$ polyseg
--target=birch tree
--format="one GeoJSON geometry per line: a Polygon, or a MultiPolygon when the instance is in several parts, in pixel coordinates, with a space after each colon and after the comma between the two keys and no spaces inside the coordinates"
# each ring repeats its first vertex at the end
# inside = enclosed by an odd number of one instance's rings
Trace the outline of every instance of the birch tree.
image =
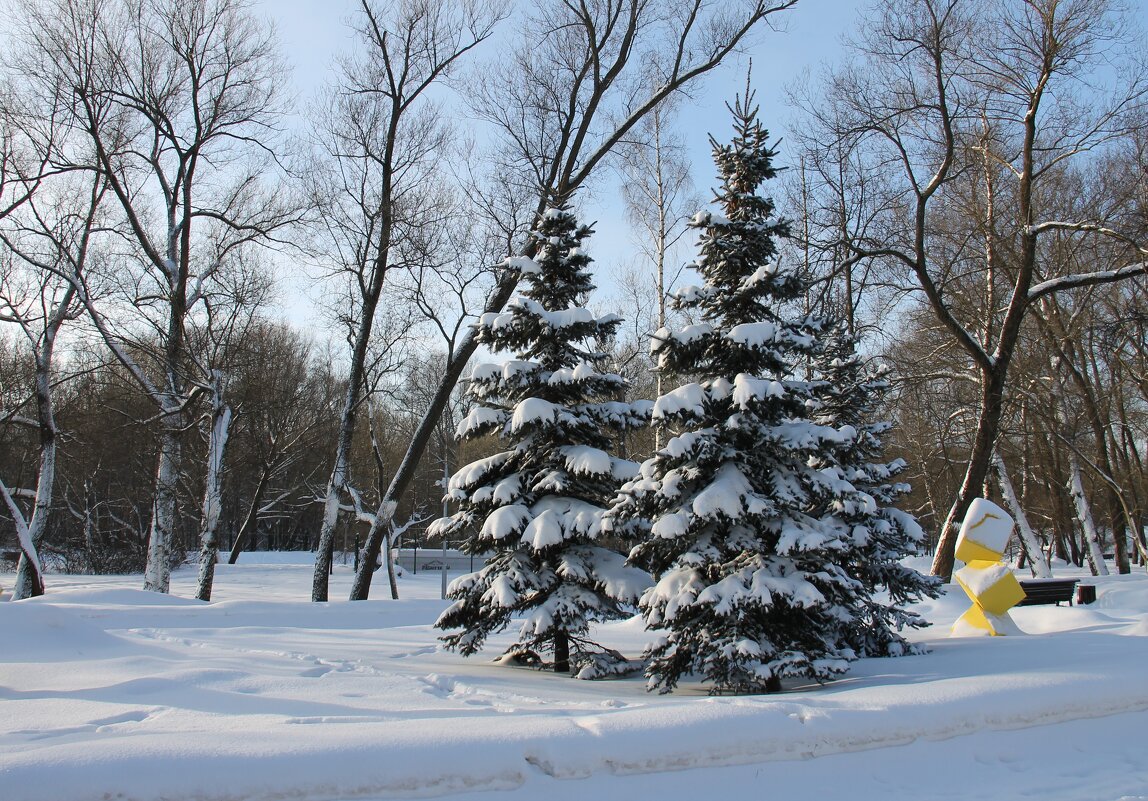
{"type": "Polygon", "coordinates": [[[59,433],[53,387],[58,378],[55,364],[58,337],[65,324],[78,315],[76,286],[60,275],[84,275],[91,255],[93,235],[102,216],[101,204],[109,186],[100,175],[62,172],[44,175],[49,154],[41,154],[38,172],[13,176],[11,171],[4,176],[8,184],[15,183],[18,202],[11,203],[0,218],[0,322],[13,323],[28,345],[34,364],[33,384],[27,400],[34,409],[33,417],[19,415],[19,407],[0,411],[0,419],[28,425],[38,432],[39,457],[30,513],[26,515],[0,477],[0,493],[15,521],[21,545],[14,595],[16,599],[43,594],[44,583],[37,552],[52,512],[57,473],[59,433]]]}
{"type": "Polygon", "coordinates": [[[224,455],[230,432],[232,409],[224,400],[223,374],[217,370],[212,373],[209,394],[210,412],[208,416],[207,462],[199,538],[201,546],[196,598],[208,602],[211,598],[215,566],[218,555],[219,545],[217,529],[222,508],[222,479],[224,455]]]}
{"type": "Polygon", "coordinates": [[[1090,504],[1084,489],[1081,469],[1078,457],[1074,451],[1069,458],[1069,472],[1068,489],[1083,533],[1086,546],[1085,552],[1092,575],[1109,575],[1100,541],[1100,536],[1093,518],[1090,504]]]}
{"type": "Polygon", "coordinates": [[[1022,549],[1027,557],[1033,576],[1039,578],[1052,578],[1052,573],[1039,541],[1030,524],[1011,481],[1005,462],[999,451],[994,453],[993,462],[1002,496],[1015,518],[1022,549]]]}
{"type": "MultiPolygon", "coordinates": [[[[622,191],[628,219],[635,231],[640,252],[646,268],[626,277],[623,284],[627,296],[632,299],[626,317],[632,330],[630,359],[638,361],[637,369],[623,367],[633,386],[636,379],[648,376],[653,366],[647,355],[650,334],[667,326],[667,313],[670,294],[678,277],[684,269],[683,261],[674,266],[668,263],[675,247],[688,231],[687,222],[702,204],[701,196],[694,190],[682,141],[672,128],[675,108],[670,102],[654,109],[640,124],[637,131],[621,150],[622,191]],[[651,267],[653,274],[652,283],[647,272],[651,267]],[[652,294],[653,304],[647,303],[652,294]],[[648,307],[653,315],[644,312],[648,307]]],[[[663,373],[655,372],[653,398],[663,394],[663,373]]],[[[655,450],[659,447],[661,431],[655,430],[655,450]]]]}
{"type": "Polygon", "coordinates": [[[156,0],[55,0],[26,7],[19,26],[21,72],[44,97],[54,97],[87,158],[72,165],[102,174],[123,226],[123,247],[115,264],[123,277],[118,304],[98,303],[83,275],[70,275],[77,297],[101,338],[153,404],[161,427],[144,588],[168,592],[177,491],[191,406],[206,378],[189,373],[186,330],[216,278],[244,248],[267,240],[295,217],[261,177],[268,172],[281,108],[279,78],[284,72],[274,48],[273,32],[251,15],[241,0],[194,0],[174,5],[156,0]],[[53,94],[58,86],[72,87],[70,92],[53,94]]]}

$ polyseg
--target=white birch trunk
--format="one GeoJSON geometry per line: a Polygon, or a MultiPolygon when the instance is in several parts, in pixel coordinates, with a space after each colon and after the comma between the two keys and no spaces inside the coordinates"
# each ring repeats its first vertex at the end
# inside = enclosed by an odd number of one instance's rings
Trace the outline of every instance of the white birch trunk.
{"type": "Polygon", "coordinates": [[[178,479],[182,454],[179,427],[166,421],[161,437],[151,524],[149,533],[147,561],[144,578],[144,590],[168,594],[170,588],[170,575],[178,479]]]}
{"type": "Polygon", "coordinates": [[[1086,554],[1092,575],[1110,575],[1104,560],[1098,531],[1095,526],[1089,505],[1084,492],[1081,472],[1077,455],[1073,453],[1070,459],[1070,480],[1069,489],[1084,533],[1086,544],[1086,554]]]}
{"type": "Polygon", "coordinates": [[[197,599],[210,602],[215,568],[218,556],[218,539],[217,528],[222,506],[221,487],[224,455],[233,411],[223,401],[221,376],[217,371],[213,378],[212,409],[212,426],[209,434],[207,468],[200,532],[201,547],[197,593],[197,599]]]}
{"type": "Polygon", "coordinates": [[[327,489],[324,505],[324,512],[316,554],[313,576],[312,601],[323,602],[328,600],[334,530],[336,526],[340,509],[339,495],[346,483],[347,467],[345,453],[341,447],[336,455],[336,461],[327,489]]]}
{"type": "MultiPolygon", "coordinates": [[[[0,480],[0,492],[13,518],[21,551],[21,565],[26,559],[29,560],[36,576],[42,576],[42,571],[35,544],[32,539],[29,527],[21,510],[6,485],[0,480]]],[[[14,592],[14,598],[18,600],[28,596],[18,595],[22,586],[18,582],[14,592]]]]}
{"type": "Polygon", "coordinates": [[[36,357],[36,391],[40,452],[40,462],[34,502],[30,520],[17,520],[17,529],[25,521],[25,536],[21,538],[21,557],[19,561],[13,596],[17,600],[43,594],[45,585],[42,567],[38,554],[38,547],[46,530],[52,506],[57,456],[57,435],[51,391],[51,369],[56,333],[70,302],[70,292],[46,326],[43,343],[36,357]]]}
{"type": "Polygon", "coordinates": [[[994,455],[994,463],[1002,496],[1009,507],[1016,522],[1021,543],[1028,558],[1031,572],[1035,578],[1052,578],[1052,572],[1036,535],[1029,523],[1012,484],[1008,476],[1006,466],[998,451],[994,455]]]}
{"type": "Polygon", "coordinates": [[[393,546],[394,540],[393,531],[386,534],[383,546],[385,550],[385,568],[387,572],[391,597],[394,601],[399,599],[399,593],[396,573],[394,561],[393,546]]]}
{"type": "Polygon", "coordinates": [[[54,439],[42,445],[40,467],[35,500],[31,518],[27,525],[27,537],[29,548],[25,548],[21,538],[22,555],[19,561],[13,595],[14,600],[43,595],[45,584],[42,568],[38,555],[38,548],[47,527],[52,502],[57,448],[54,439]]]}

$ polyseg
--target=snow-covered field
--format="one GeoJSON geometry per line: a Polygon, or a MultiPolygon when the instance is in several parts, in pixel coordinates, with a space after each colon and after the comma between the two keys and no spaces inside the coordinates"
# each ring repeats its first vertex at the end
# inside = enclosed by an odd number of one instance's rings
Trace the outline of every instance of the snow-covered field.
{"type": "MultiPolygon", "coordinates": [[[[401,578],[403,600],[310,604],[308,556],[245,554],[238,566],[219,566],[213,604],[192,601],[194,570],[176,572],[171,597],[142,592],[140,577],[50,576],[49,596],[0,606],[0,801],[166,800],[171,801],[326,801],[420,797],[544,799],[913,799],[1040,799],[1094,801],[1148,798],[1148,577],[1143,573],[1098,579],[1098,603],[1087,607],[1027,607],[1012,613],[1028,637],[948,639],[948,626],[968,605],[958,589],[922,609],[935,626],[913,636],[931,646],[931,655],[857,662],[847,678],[822,687],[791,687],[776,696],[708,697],[701,685],[687,684],[670,697],[647,694],[641,678],[589,683],[490,661],[508,640],[496,637],[481,657],[468,659],[438,650],[431,623],[443,607],[436,573],[401,578]]],[[[605,627],[602,639],[632,655],[639,652],[645,633],[632,621],[605,627]]],[[[346,598],[352,573],[338,565],[331,597],[346,598]]]]}

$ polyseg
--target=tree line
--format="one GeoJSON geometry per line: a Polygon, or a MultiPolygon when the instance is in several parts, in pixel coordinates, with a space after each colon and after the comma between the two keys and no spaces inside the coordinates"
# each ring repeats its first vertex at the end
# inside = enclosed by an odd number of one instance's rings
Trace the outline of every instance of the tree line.
{"type": "MultiPolygon", "coordinates": [[[[443,476],[493,442],[458,444],[454,431],[464,412],[458,384],[478,346],[473,321],[506,305],[537,245],[528,232],[543,209],[583,200],[585,185],[612,172],[623,176],[642,255],[622,290],[627,322],[607,344],[634,397],[653,398],[670,388],[652,367],[645,340],[676,313],[666,302],[680,276],[675,247],[695,210],[677,133],[675,103],[731,55],[769,36],[799,2],[544,2],[523,10],[495,2],[359,4],[353,22],[356,48],[340,58],[301,135],[288,135],[289,100],[275,35],[241,0],[54,0],[20,9],[2,66],[0,153],[0,523],[21,553],[17,594],[44,590],[36,552],[82,570],[144,569],[147,588],[166,592],[171,567],[198,550],[204,599],[220,548],[296,547],[316,550],[312,599],[324,601],[335,551],[359,551],[353,598],[365,598],[397,532],[438,515],[443,476]],[[329,340],[268,319],[272,262],[321,275],[329,340]],[[460,134],[458,117],[474,118],[490,136],[478,145],[460,134]],[[500,56],[484,60],[484,45],[498,36],[500,56]]],[[[909,463],[910,505],[931,538],[936,575],[951,573],[955,530],[972,498],[987,492],[1026,514],[1025,560],[1043,574],[1050,555],[1103,568],[1109,548],[1120,571],[1145,555],[1145,236],[1148,177],[1138,33],[1111,2],[882,0],[867,7],[842,64],[791,88],[798,132],[786,146],[782,212],[793,222],[779,257],[808,278],[807,310],[834,315],[893,371],[890,445],[909,463]]],[[[661,443],[653,434],[632,435],[635,457],[661,443]]]]}

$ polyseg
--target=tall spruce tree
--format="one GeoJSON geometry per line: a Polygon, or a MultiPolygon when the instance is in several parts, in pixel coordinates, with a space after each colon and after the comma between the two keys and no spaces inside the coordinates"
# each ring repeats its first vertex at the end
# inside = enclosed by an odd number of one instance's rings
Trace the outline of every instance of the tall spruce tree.
{"type": "Polygon", "coordinates": [[[673,436],[621,490],[608,526],[624,535],[646,537],[631,553],[630,562],[650,570],[658,580],[639,601],[648,627],[663,635],[647,649],[649,687],[671,692],[684,674],[697,673],[717,692],[776,692],[787,675],[823,680],[845,671],[857,654],[874,652],[885,638],[856,634],[862,626],[918,622],[872,606],[873,587],[884,578],[916,529],[908,517],[881,507],[894,493],[871,495],[882,474],[861,468],[879,429],[859,429],[849,415],[865,395],[860,390],[839,395],[846,408],[832,410],[828,374],[818,378],[818,365],[832,366],[840,338],[826,321],[785,314],[806,289],[802,279],[776,265],[776,240],[788,234],[787,222],[776,218],[772,201],[757,191],[775,172],[772,150],[749,89],[731,108],[736,135],[728,146],[710,139],[722,186],[715,197],[721,213],[698,213],[693,223],[702,230],[698,268],[705,283],[679,291],[677,300],[700,321],[674,332],[664,328],[655,334],[653,349],[663,371],[699,378],[659,397],[653,421],[673,436]],[[881,532],[898,545],[875,546],[865,533],[866,520],[898,521],[881,532]],[[881,560],[881,567],[859,565],[870,556],[881,560]]]}
{"type": "Polygon", "coordinates": [[[458,512],[431,525],[432,536],[465,537],[464,552],[490,556],[483,569],[455,580],[448,589],[453,602],[435,625],[453,631],[441,639],[467,656],[480,649],[489,634],[504,629],[514,617],[523,617],[519,638],[505,652],[517,656],[552,650],[554,671],[567,672],[574,666],[584,678],[615,670],[622,657],[598,646],[589,637],[590,622],[626,617],[649,582],[648,574],[625,565],[625,557],[598,544],[604,512],[620,483],[636,474],[636,465],[608,453],[620,430],[646,424],[649,410],[616,401],[626,384],[620,376],[597,370],[605,356],[592,346],[610,337],[621,321],[615,314],[598,318],[580,306],[593,288],[587,268],[591,260],[581,246],[592,230],[579,224],[566,206],[545,211],[533,230],[540,244],[535,258],[514,257],[509,265],[520,269],[526,290],[501,313],[486,313],[478,323],[478,341],[492,351],[511,350],[519,357],[500,364],[478,364],[471,373],[468,389],[475,406],[458,429],[463,440],[497,433],[508,449],[463,467],[449,480],[448,497],[459,504],[458,512]]]}

